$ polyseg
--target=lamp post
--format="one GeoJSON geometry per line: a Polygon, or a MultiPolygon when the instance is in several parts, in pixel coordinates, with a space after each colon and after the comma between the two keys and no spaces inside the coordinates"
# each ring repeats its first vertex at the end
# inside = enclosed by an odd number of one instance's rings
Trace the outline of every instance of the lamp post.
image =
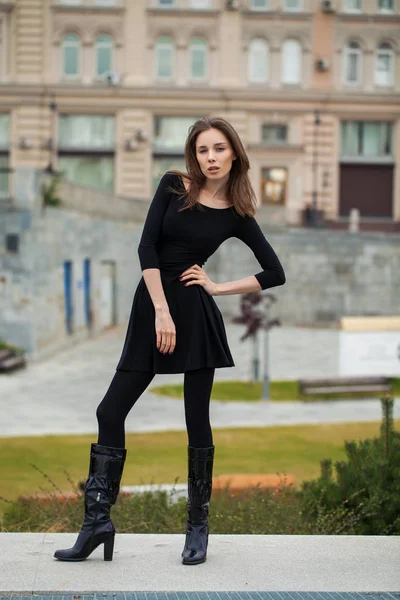
{"type": "Polygon", "coordinates": [[[318,211],[317,202],[317,197],[318,179],[317,166],[318,154],[317,150],[318,136],[318,128],[320,124],[320,114],[318,109],[314,109],[314,129],[313,152],[313,159],[312,163],[313,177],[312,204],[311,219],[311,225],[315,228],[318,224],[317,209],[318,211]]]}
{"type": "Polygon", "coordinates": [[[48,106],[51,112],[51,136],[48,141],[49,158],[49,162],[47,166],[44,170],[45,173],[52,174],[56,174],[53,164],[53,160],[55,132],[55,116],[57,108],[57,105],[55,101],[55,97],[53,93],[53,97],[51,101],[48,106]]]}
{"type": "MultiPolygon", "coordinates": [[[[263,383],[262,398],[265,402],[270,400],[270,390],[269,367],[269,328],[266,326],[264,329],[264,362],[263,383]]],[[[266,323],[269,323],[270,319],[269,314],[269,305],[267,302],[265,306],[266,319],[266,323]]]]}

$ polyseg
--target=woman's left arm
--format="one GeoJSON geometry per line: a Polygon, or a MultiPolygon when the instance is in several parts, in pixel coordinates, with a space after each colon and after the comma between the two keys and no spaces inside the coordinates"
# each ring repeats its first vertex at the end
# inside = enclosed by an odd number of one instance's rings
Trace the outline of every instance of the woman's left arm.
{"type": "Polygon", "coordinates": [[[254,275],[242,279],[224,283],[216,284],[216,290],[214,295],[223,295],[247,293],[266,289],[282,285],[286,282],[286,277],[282,266],[274,250],[265,237],[254,217],[245,216],[241,218],[234,236],[243,241],[253,252],[263,270],[254,275]]]}

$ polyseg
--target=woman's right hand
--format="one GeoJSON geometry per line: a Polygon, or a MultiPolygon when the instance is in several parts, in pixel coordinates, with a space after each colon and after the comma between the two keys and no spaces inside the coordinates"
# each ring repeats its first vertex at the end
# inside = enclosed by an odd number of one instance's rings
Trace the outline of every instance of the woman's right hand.
{"type": "Polygon", "coordinates": [[[169,310],[162,309],[157,311],[156,310],[155,323],[157,342],[156,340],[157,348],[164,354],[168,353],[170,354],[174,351],[176,344],[176,329],[169,310]]]}

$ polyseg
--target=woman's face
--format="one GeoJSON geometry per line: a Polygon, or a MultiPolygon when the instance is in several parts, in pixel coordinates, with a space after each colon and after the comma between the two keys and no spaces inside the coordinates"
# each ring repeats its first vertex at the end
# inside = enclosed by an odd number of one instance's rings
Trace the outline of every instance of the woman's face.
{"type": "Polygon", "coordinates": [[[229,174],[232,166],[232,162],[236,157],[228,140],[224,134],[218,129],[212,128],[198,134],[196,141],[196,157],[203,174],[208,178],[218,180],[229,174]],[[214,167],[215,170],[210,170],[210,167],[214,167]]]}

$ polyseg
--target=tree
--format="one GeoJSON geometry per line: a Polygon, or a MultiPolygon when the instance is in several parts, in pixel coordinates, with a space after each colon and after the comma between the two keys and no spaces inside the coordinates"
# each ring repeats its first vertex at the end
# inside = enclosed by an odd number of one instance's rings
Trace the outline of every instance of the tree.
{"type": "Polygon", "coordinates": [[[264,356],[264,380],[263,399],[269,398],[268,359],[268,332],[272,327],[281,325],[279,318],[270,319],[269,314],[269,310],[273,303],[277,301],[276,296],[270,293],[263,294],[259,291],[241,294],[240,305],[241,314],[233,317],[232,322],[246,325],[247,329],[240,339],[240,341],[244,341],[250,336],[253,340],[252,373],[253,381],[259,381],[259,353],[258,334],[260,330],[264,330],[265,349],[264,356]]]}

